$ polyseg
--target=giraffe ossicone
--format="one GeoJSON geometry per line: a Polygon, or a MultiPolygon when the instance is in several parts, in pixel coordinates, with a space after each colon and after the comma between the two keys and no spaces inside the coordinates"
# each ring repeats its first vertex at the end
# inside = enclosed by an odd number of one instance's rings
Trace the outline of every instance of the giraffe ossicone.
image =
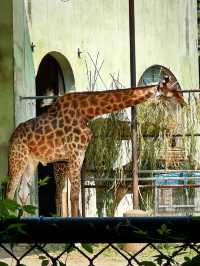
{"type": "Polygon", "coordinates": [[[66,179],[69,178],[71,185],[70,197],[71,201],[71,212],[72,216],[78,216],[79,212],[78,207],[79,203],[80,181],[80,174],[83,161],[87,147],[92,137],[92,133],[88,125],[89,120],[101,115],[119,111],[125,108],[139,104],[155,96],[162,96],[167,100],[175,102],[181,105],[185,104],[181,91],[176,90],[178,84],[172,85],[169,79],[165,77],[165,80],[157,85],[125,89],[88,92],[79,92],[67,93],[62,96],[43,113],[37,117],[20,124],[14,131],[10,139],[8,165],[8,174],[9,178],[6,191],[6,198],[14,198],[16,190],[22,179],[26,178],[28,181],[33,176],[39,162],[43,164],[54,163],[56,187],[56,204],[58,213],[64,216],[66,212],[62,210],[63,202],[62,194],[65,184],[66,179]]]}

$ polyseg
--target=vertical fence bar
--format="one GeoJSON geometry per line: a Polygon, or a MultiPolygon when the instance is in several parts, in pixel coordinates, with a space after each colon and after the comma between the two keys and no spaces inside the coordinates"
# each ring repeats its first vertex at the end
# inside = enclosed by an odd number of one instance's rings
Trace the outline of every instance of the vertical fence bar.
{"type": "Polygon", "coordinates": [[[82,213],[82,217],[85,217],[86,216],[85,205],[85,170],[84,163],[81,170],[81,199],[82,213]]]}
{"type": "MultiPolygon", "coordinates": [[[[134,106],[132,107],[131,108],[131,126],[132,136],[131,140],[132,144],[132,183],[133,203],[133,208],[138,210],[139,206],[138,189],[139,189],[138,184],[138,157],[137,136],[137,111],[135,106],[134,106]]],[[[136,87],[136,68],[135,47],[135,19],[134,4],[134,0],[129,0],[129,28],[130,48],[130,71],[131,83],[131,87],[136,87]]]]}

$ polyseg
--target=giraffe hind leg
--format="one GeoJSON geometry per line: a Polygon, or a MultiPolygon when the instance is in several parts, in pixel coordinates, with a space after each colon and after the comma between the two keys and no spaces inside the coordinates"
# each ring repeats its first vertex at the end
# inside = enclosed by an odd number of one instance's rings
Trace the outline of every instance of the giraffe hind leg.
{"type": "Polygon", "coordinates": [[[12,167],[12,170],[10,165],[9,170],[9,179],[6,188],[6,198],[10,199],[14,199],[17,188],[22,178],[22,176],[27,166],[27,162],[25,163],[22,161],[19,160],[15,163],[17,164],[17,168],[13,169],[12,167]]]}
{"type": "Polygon", "coordinates": [[[37,163],[35,163],[30,160],[29,161],[25,170],[22,176],[20,185],[18,193],[20,201],[21,201],[22,205],[28,204],[32,203],[30,201],[31,185],[32,185],[35,172],[36,166],[37,168],[37,163]]]}

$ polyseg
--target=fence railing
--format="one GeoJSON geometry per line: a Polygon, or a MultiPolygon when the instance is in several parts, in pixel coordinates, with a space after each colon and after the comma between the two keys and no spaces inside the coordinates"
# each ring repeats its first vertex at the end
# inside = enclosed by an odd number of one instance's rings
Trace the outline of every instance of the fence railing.
{"type": "Polygon", "coordinates": [[[0,261],[0,265],[93,265],[97,265],[101,266],[108,265],[145,265],[149,266],[160,265],[200,265],[200,247],[198,243],[200,240],[199,227],[200,229],[200,217],[185,216],[183,217],[138,217],[116,218],[45,218],[47,217],[12,219],[0,221],[0,261]],[[132,243],[129,245],[137,245],[137,250],[132,251],[124,249],[125,243],[132,243]],[[48,243],[55,243],[58,245],[49,247],[48,243]],[[26,247],[22,243],[28,243],[26,247]],[[167,246],[166,243],[172,243],[167,246]],[[14,243],[18,243],[17,247],[14,243]],[[82,243],[77,245],[76,243],[82,243]]]}

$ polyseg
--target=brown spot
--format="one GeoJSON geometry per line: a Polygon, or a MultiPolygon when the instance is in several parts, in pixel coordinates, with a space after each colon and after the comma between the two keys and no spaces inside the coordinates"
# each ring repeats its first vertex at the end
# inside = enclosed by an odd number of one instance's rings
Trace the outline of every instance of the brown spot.
{"type": "Polygon", "coordinates": [[[133,101],[130,99],[125,101],[126,106],[130,106],[133,105],[133,101]]]}
{"type": "Polygon", "coordinates": [[[46,151],[47,147],[44,145],[40,146],[39,149],[40,153],[44,153],[46,151]]]}
{"type": "Polygon", "coordinates": [[[111,109],[112,111],[112,106],[111,105],[107,105],[105,108],[110,111],[111,109]]]}
{"type": "Polygon", "coordinates": [[[86,136],[82,134],[81,137],[81,143],[85,143],[84,144],[88,141],[87,140],[86,136]]]}
{"type": "Polygon", "coordinates": [[[64,124],[64,122],[62,118],[60,119],[59,120],[59,128],[63,128],[64,124]]]}
{"type": "Polygon", "coordinates": [[[75,126],[79,123],[78,122],[75,118],[72,123],[73,126],[75,126]]]}
{"type": "Polygon", "coordinates": [[[72,129],[72,127],[70,126],[65,126],[64,129],[65,132],[67,133],[71,131],[72,129]]]}
{"type": "Polygon", "coordinates": [[[63,135],[63,131],[61,130],[57,130],[55,133],[57,137],[61,137],[63,135]]]}
{"type": "Polygon", "coordinates": [[[72,120],[71,119],[69,116],[65,115],[64,119],[65,121],[65,123],[70,124],[72,120]]]}
{"type": "Polygon", "coordinates": [[[74,139],[76,141],[74,142],[79,142],[79,137],[76,135],[74,139]]]}
{"type": "Polygon", "coordinates": [[[82,131],[78,128],[74,128],[73,133],[74,131],[74,133],[79,135],[81,132],[82,131]]]}
{"type": "Polygon", "coordinates": [[[136,105],[140,103],[145,99],[143,97],[141,102],[141,98],[140,100],[138,99],[134,101],[133,105],[136,105]]]}
{"type": "Polygon", "coordinates": [[[88,107],[87,113],[90,115],[94,115],[94,108],[90,107],[89,109],[88,107]]]}
{"type": "Polygon", "coordinates": [[[35,133],[39,134],[43,134],[43,127],[37,127],[35,131],[35,133]]]}
{"type": "Polygon", "coordinates": [[[57,119],[53,119],[51,123],[53,128],[56,129],[57,127],[57,119]]]}
{"type": "Polygon", "coordinates": [[[88,102],[86,100],[82,100],[81,103],[81,107],[84,108],[88,107],[88,102]]]}
{"type": "Polygon", "coordinates": [[[47,134],[50,132],[51,132],[52,129],[51,128],[49,125],[46,125],[44,129],[46,135],[47,134]]]}
{"type": "Polygon", "coordinates": [[[115,101],[120,102],[121,102],[122,98],[122,95],[118,92],[117,92],[112,95],[115,97],[115,101]]]}
{"type": "Polygon", "coordinates": [[[95,112],[96,115],[98,115],[102,112],[101,111],[100,107],[96,107],[95,112]]]}
{"type": "Polygon", "coordinates": [[[73,137],[73,135],[71,134],[69,134],[66,139],[67,139],[67,142],[71,142],[73,137]]]}
{"type": "Polygon", "coordinates": [[[76,100],[73,100],[72,103],[73,107],[76,108],[78,107],[78,104],[76,100]]]}
{"type": "Polygon", "coordinates": [[[107,101],[101,101],[100,104],[102,106],[106,106],[107,105],[107,101]]]}
{"type": "Polygon", "coordinates": [[[89,98],[89,101],[91,105],[97,105],[98,103],[98,102],[95,96],[93,95],[92,94],[89,98]]]}
{"type": "Polygon", "coordinates": [[[49,134],[45,137],[49,140],[50,138],[50,140],[54,138],[54,133],[50,133],[52,134],[49,134]]]}
{"type": "Polygon", "coordinates": [[[65,109],[69,107],[69,103],[67,102],[66,101],[63,105],[64,110],[65,109]]]}
{"type": "Polygon", "coordinates": [[[69,110],[69,114],[71,117],[75,115],[75,111],[73,110],[69,110]]]}
{"type": "Polygon", "coordinates": [[[29,144],[29,146],[35,146],[36,144],[36,142],[34,141],[30,141],[29,144]]]}
{"type": "Polygon", "coordinates": [[[78,149],[83,149],[84,146],[80,144],[78,144],[77,148],[78,146],[78,149]]]}
{"type": "Polygon", "coordinates": [[[118,105],[117,104],[113,104],[113,111],[115,111],[119,109],[118,105]]]}

